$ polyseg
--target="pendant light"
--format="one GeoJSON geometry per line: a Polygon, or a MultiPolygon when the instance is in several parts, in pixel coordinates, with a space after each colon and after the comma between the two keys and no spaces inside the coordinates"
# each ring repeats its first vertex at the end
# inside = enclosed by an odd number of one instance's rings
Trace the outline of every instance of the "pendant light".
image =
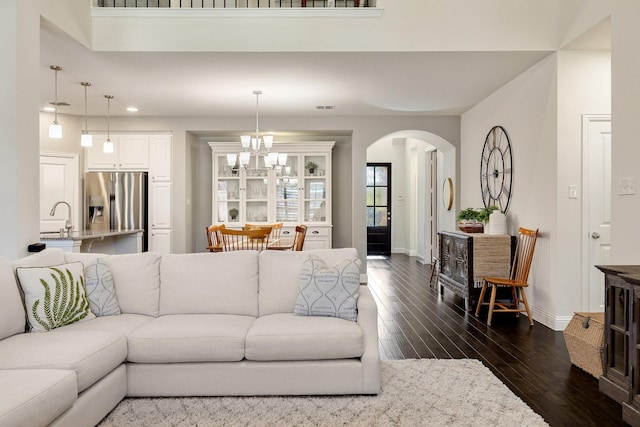
{"type": "Polygon", "coordinates": [[[58,71],[62,71],[62,67],[53,65],[49,68],[54,71],[55,75],[55,88],[54,111],[54,121],[49,127],[49,137],[55,139],[62,139],[62,126],[58,122],[57,118],[58,100],[58,78],[57,80],[58,71]]]}
{"type": "Polygon", "coordinates": [[[255,136],[249,135],[241,135],[240,138],[242,151],[237,155],[227,155],[227,161],[229,166],[234,168],[237,160],[241,168],[247,169],[249,166],[251,155],[255,155],[255,170],[261,169],[259,165],[259,157],[263,155],[264,169],[272,169],[276,167],[280,167],[286,165],[287,154],[283,153],[279,154],[270,152],[273,146],[273,135],[260,135],[259,128],[259,97],[263,92],[259,90],[254,90],[253,93],[256,98],[256,125],[255,136]]]}
{"type": "Polygon", "coordinates": [[[92,85],[88,82],[82,82],[80,83],[84,88],[84,95],[85,117],[85,128],[82,132],[81,137],[81,147],[91,147],[93,144],[92,139],[92,135],[88,133],[87,104],[87,87],[92,85]]]}
{"type": "Polygon", "coordinates": [[[104,95],[107,100],[108,113],[107,118],[107,139],[104,143],[103,148],[103,152],[106,153],[113,153],[114,151],[114,145],[110,138],[110,102],[114,97],[110,95],[104,95]]]}

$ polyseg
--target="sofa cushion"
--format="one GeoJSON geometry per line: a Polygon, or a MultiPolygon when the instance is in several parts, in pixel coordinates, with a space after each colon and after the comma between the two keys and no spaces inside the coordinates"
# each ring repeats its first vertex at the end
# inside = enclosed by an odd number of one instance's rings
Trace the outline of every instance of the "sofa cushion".
{"type": "Polygon", "coordinates": [[[97,317],[91,321],[83,322],[79,322],[59,328],[57,331],[96,331],[109,332],[121,336],[127,337],[135,330],[155,319],[154,317],[134,314],[123,314],[115,316],[109,316],[97,317]]]}
{"type": "Polygon", "coordinates": [[[257,316],[258,312],[258,253],[254,251],[238,251],[223,253],[175,254],[163,255],[160,267],[161,273],[160,314],[231,314],[257,316]]]}
{"type": "Polygon", "coordinates": [[[89,320],[95,317],[91,311],[84,284],[84,268],[82,262],[76,262],[45,267],[18,267],[16,271],[23,294],[29,326],[32,332],[49,331],[58,327],[84,320],[89,320]]]}
{"type": "MultiPolygon", "coordinates": [[[[238,361],[244,359],[245,338],[249,329],[256,318],[249,316],[218,314],[185,314],[183,315],[165,315],[157,318],[133,332],[128,339],[128,361],[138,363],[206,362],[229,361],[238,361]]],[[[218,255],[208,255],[214,257],[218,255]]]]}
{"type": "Polygon", "coordinates": [[[247,360],[266,361],[315,360],[353,358],[362,356],[364,352],[364,339],[363,332],[358,323],[332,317],[309,317],[297,316],[292,313],[283,313],[258,317],[246,337],[246,345],[245,356],[247,360]]]}
{"type": "Polygon", "coordinates": [[[352,321],[357,321],[357,303],[359,284],[360,268],[361,264],[358,258],[346,258],[331,266],[327,265],[322,259],[315,255],[310,255],[303,263],[300,279],[300,291],[296,301],[294,313],[298,315],[311,316],[323,316],[338,317],[352,321]]]}
{"type": "Polygon", "coordinates": [[[42,251],[23,258],[18,259],[11,262],[14,270],[18,267],[44,267],[46,266],[63,264],[66,262],[64,252],[58,248],[47,248],[42,251]]]}
{"type": "Polygon", "coordinates": [[[343,259],[357,257],[357,250],[353,248],[343,248],[339,249],[326,249],[306,251],[261,251],[259,262],[259,316],[278,313],[293,313],[299,290],[299,282],[303,263],[307,256],[311,254],[318,256],[328,265],[332,265],[343,259]]]}
{"type": "Polygon", "coordinates": [[[92,262],[85,266],[85,285],[92,312],[97,316],[109,316],[118,315],[121,313],[114,287],[112,274],[109,268],[103,260],[98,259],[94,262],[92,262]]]}
{"type": "Polygon", "coordinates": [[[73,371],[67,370],[34,369],[36,370],[0,370],[0,426],[47,426],[59,416],[72,406],[76,399],[78,393],[76,376],[73,371]]]}
{"type": "Polygon", "coordinates": [[[126,338],[112,333],[91,331],[67,331],[62,328],[46,333],[27,333],[16,335],[0,341],[0,369],[53,369],[74,370],[77,376],[78,391],[83,391],[116,367],[126,359],[127,351],[127,345],[126,338]]]}
{"type": "Polygon", "coordinates": [[[26,316],[24,308],[11,265],[5,257],[0,257],[0,340],[16,334],[25,332],[26,316]]]}
{"type": "Polygon", "coordinates": [[[120,255],[113,255],[103,258],[111,272],[121,312],[126,313],[139,314],[157,317],[159,309],[160,279],[160,265],[161,255],[149,252],[120,255]]]}

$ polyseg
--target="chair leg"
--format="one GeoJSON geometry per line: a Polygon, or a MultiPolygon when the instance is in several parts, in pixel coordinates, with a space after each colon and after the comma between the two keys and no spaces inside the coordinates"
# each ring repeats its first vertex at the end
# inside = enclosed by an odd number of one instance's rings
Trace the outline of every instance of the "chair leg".
{"type": "Polygon", "coordinates": [[[479,297],[478,304],[475,315],[477,317],[479,316],[484,299],[486,291],[488,286],[486,281],[484,281],[483,284],[479,297]]]}
{"type": "Polygon", "coordinates": [[[520,290],[522,298],[522,303],[523,301],[529,320],[530,324],[532,327],[534,323],[533,320],[525,293],[523,288],[520,289],[520,290]]]}
{"type": "MultiPolygon", "coordinates": [[[[516,310],[519,309],[519,299],[518,295],[517,290],[515,287],[511,287],[513,304],[514,304],[514,307],[516,310]]],[[[521,312],[516,312],[516,317],[519,317],[519,313],[521,312]]]]}
{"type": "Polygon", "coordinates": [[[493,314],[497,291],[497,285],[493,284],[491,294],[489,306],[489,311],[487,323],[488,326],[491,326],[491,323],[493,314]]]}

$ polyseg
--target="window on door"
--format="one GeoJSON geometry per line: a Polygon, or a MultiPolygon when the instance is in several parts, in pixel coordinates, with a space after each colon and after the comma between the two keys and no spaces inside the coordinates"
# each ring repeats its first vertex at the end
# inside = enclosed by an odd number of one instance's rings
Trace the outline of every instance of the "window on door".
{"type": "Polygon", "coordinates": [[[391,207],[390,203],[391,197],[391,163],[368,163],[367,168],[366,190],[367,240],[367,255],[389,255],[391,252],[391,207]]]}

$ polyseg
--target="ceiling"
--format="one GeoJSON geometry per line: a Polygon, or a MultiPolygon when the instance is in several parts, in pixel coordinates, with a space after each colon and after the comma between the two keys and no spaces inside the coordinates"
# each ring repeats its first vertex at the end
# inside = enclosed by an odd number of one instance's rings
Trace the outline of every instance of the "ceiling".
{"type": "Polygon", "coordinates": [[[274,116],[459,115],[549,54],[549,51],[505,52],[469,52],[263,53],[93,52],[54,26],[43,20],[41,31],[41,109],[54,99],[54,72],[50,70],[50,64],[63,67],[58,76],[58,101],[71,105],[59,107],[59,114],[84,115],[84,90],[79,82],[86,81],[92,84],[88,91],[88,111],[91,116],[106,116],[106,95],[114,95],[110,109],[113,116],[132,115],[124,109],[131,105],[139,108],[138,116],[211,117],[247,116],[255,114],[256,102],[253,90],[262,90],[260,101],[260,114],[274,116]],[[316,106],[331,106],[335,109],[317,109],[316,106]]]}

